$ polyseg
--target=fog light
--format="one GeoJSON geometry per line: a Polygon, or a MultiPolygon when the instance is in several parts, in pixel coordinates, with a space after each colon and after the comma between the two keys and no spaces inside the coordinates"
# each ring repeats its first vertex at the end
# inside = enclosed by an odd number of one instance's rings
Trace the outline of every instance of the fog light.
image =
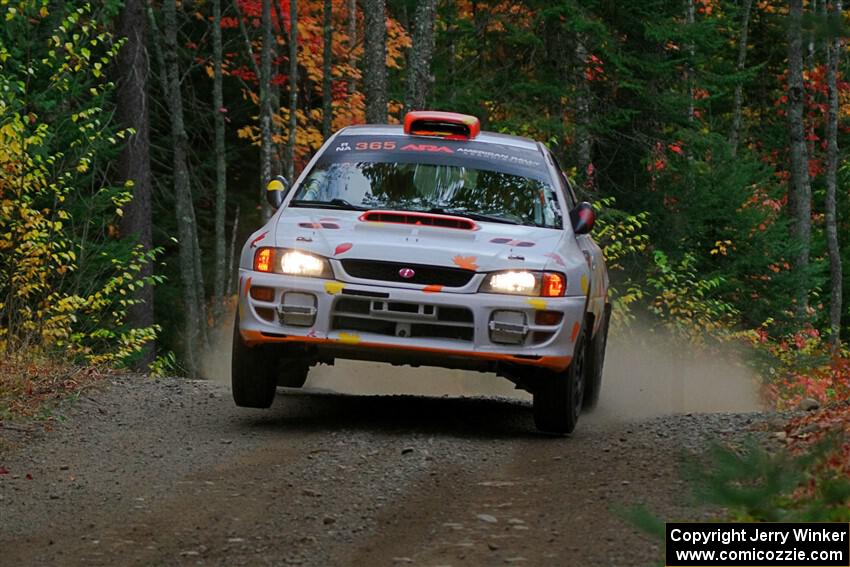
{"type": "Polygon", "coordinates": [[[285,325],[299,326],[303,326],[307,327],[312,326],[315,322],[317,310],[316,305],[317,300],[315,295],[306,293],[288,292],[283,295],[282,303],[279,307],[279,314],[280,322],[285,325]]]}
{"type": "Polygon", "coordinates": [[[273,308],[263,307],[256,307],[255,309],[258,316],[262,319],[268,322],[274,322],[275,318],[275,311],[273,308]]]}
{"type": "Polygon", "coordinates": [[[261,301],[270,302],[274,301],[275,290],[273,288],[262,286],[252,286],[250,289],[250,296],[254,299],[261,301]]]}
{"type": "Polygon", "coordinates": [[[559,324],[563,318],[563,313],[556,311],[537,311],[535,315],[535,325],[553,326],[559,324]]]}
{"type": "Polygon", "coordinates": [[[528,329],[525,313],[517,311],[494,311],[489,322],[490,339],[492,343],[507,344],[523,344],[528,333],[528,329]]]}

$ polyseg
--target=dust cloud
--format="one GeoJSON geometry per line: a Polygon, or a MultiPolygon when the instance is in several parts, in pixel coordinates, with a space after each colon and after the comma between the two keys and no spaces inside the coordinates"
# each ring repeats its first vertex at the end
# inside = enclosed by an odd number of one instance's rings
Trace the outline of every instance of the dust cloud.
{"type": "Polygon", "coordinates": [[[759,379],[753,370],[746,366],[742,353],[730,347],[721,347],[710,352],[676,340],[671,337],[660,336],[644,330],[635,330],[628,333],[612,334],[607,349],[601,399],[593,418],[603,420],[627,420],[682,413],[748,412],[763,409],[758,392],[759,379]]]}
{"type": "Polygon", "coordinates": [[[209,347],[197,358],[200,362],[200,377],[215,383],[229,386],[231,382],[230,374],[231,364],[231,355],[233,336],[233,316],[228,316],[223,318],[225,322],[209,331],[209,347]]]}
{"type": "MultiPolygon", "coordinates": [[[[681,413],[748,412],[762,409],[758,394],[758,378],[743,362],[740,354],[731,350],[708,353],[669,338],[643,331],[612,334],[607,350],[601,399],[597,410],[589,417],[595,421],[625,421],[681,413]]],[[[461,397],[468,396],[493,396],[528,401],[532,399],[529,393],[515,389],[511,382],[494,374],[426,367],[415,368],[359,361],[337,360],[335,366],[319,365],[311,369],[305,390],[361,395],[405,395],[461,397]]],[[[211,333],[211,348],[202,358],[202,377],[229,386],[232,327],[228,325],[211,333]]]]}

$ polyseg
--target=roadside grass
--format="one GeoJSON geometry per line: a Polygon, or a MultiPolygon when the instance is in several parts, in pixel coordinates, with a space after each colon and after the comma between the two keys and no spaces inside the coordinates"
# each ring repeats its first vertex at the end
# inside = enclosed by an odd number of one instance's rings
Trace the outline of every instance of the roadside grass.
{"type": "MultiPolygon", "coordinates": [[[[703,455],[686,458],[682,473],[691,490],[693,503],[700,507],[714,507],[718,512],[712,516],[716,522],[850,522],[850,401],[843,401],[789,420],[784,430],[774,433],[781,444],[768,447],[752,438],[734,445],[713,444],[703,455]]],[[[679,521],[683,518],[660,518],[644,507],[618,510],[622,517],[661,543],[664,554],[665,522],[679,521]]],[[[663,556],[658,565],[666,565],[663,556]]]]}
{"type": "Polygon", "coordinates": [[[850,522],[850,480],[839,457],[848,443],[845,431],[834,430],[803,447],[786,446],[778,450],[768,449],[752,441],[739,448],[716,446],[710,450],[707,462],[691,463],[686,473],[698,503],[720,506],[724,511],[724,520],[748,522],[850,522]]]}
{"type": "Polygon", "coordinates": [[[74,399],[110,372],[93,367],[81,367],[49,360],[24,362],[6,361],[0,362],[0,424],[16,421],[27,421],[50,422],[57,418],[56,410],[61,403],[74,399]]]}

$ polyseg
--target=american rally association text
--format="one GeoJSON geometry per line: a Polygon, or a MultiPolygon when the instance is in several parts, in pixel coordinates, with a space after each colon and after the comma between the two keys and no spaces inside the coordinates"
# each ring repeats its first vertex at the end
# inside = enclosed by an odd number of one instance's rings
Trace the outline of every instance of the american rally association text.
{"type": "Polygon", "coordinates": [[[692,531],[675,528],[670,533],[671,540],[689,542],[696,544],[709,543],[720,543],[727,545],[732,542],[775,542],[785,545],[792,536],[794,542],[838,542],[845,541],[847,532],[843,530],[803,528],[796,528],[792,530],[771,530],[768,523],[763,527],[745,527],[729,529],[703,530],[692,531]]]}

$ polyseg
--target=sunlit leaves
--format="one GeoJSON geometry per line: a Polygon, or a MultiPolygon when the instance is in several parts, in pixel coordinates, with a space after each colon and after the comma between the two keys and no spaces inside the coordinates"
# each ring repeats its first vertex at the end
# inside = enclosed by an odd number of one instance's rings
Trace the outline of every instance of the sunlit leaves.
{"type": "Polygon", "coordinates": [[[153,260],[154,253],[135,248],[122,252],[113,243],[115,234],[99,231],[100,223],[118,218],[131,196],[129,189],[103,186],[101,161],[127,133],[115,130],[103,106],[113,85],[103,79],[103,70],[122,45],[91,24],[91,6],[70,7],[53,31],[43,30],[46,1],[19,2],[10,24],[0,31],[0,117],[0,249],[4,259],[0,267],[0,350],[12,355],[30,356],[55,353],[63,357],[80,358],[91,364],[122,361],[154,337],[158,328],[128,329],[124,323],[127,311],[134,303],[132,291],[143,285],[154,285],[160,278],[141,276],[141,266],[153,260]],[[109,250],[118,254],[107,262],[92,259],[109,250]]]}

